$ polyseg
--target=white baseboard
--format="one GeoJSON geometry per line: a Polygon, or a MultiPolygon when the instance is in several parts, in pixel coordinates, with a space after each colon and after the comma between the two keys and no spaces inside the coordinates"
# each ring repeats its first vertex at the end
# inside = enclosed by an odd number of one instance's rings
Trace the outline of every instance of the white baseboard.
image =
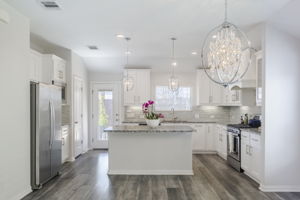
{"type": "Polygon", "coordinates": [[[30,186],[28,186],[25,190],[17,194],[10,199],[15,200],[19,200],[26,196],[27,195],[32,192],[32,190],[30,186]]]}
{"type": "Polygon", "coordinates": [[[263,185],[261,184],[259,188],[261,191],[266,192],[300,192],[300,184],[299,186],[295,185],[297,186],[291,185],[263,185]]]}
{"type": "Polygon", "coordinates": [[[193,170],[109,170],[108,173],[108,175],[194,175],[193,170]]]}
{"type": "Polygon", "coordinates": [[[197,150],[193,150],[193,152],[191,153],[196,154],[217,154],[217,152],[215,151],[205,151],[197,150]]]}

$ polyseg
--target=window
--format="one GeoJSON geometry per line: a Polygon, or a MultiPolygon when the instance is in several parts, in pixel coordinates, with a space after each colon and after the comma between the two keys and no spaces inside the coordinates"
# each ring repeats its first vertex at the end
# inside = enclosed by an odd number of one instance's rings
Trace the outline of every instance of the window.
{"type": "Polygon", "coordinates": [[[155,110],[160,111],[169,111],[173,108],[177,111],[190,111],[191,109],[191,88],[189,87],[180,87],[176,93],[171,92],[168,87],[169,86],[156,86],[155,91],[155,100],[156,98],[155,106],[155,110]]]}

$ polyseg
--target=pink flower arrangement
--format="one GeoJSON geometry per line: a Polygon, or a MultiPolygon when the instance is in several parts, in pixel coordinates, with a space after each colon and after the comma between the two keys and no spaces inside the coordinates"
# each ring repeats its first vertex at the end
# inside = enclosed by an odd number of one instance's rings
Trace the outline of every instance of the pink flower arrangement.
{"type": "Polygon", "coordinates": [[[154,101],[150,100],[146,102],[142,105],[142,110],[144,114],[146,119],[152,120],[161,119],[159,118],[164,118],[163,114],[159,113],[154,113],[154,101]]]}

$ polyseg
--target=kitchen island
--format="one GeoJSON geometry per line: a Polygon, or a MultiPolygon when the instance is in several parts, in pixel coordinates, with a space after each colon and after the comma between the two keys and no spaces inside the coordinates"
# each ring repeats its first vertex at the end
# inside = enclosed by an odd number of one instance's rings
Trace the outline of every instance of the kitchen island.
{"type": "Polygon", "coordinates": [[[108,128],[104,130],[108,135],[109,146],[108,155],[109,162],[108,165],[108,174],[140,175],[193,175],[192,164],[192,135],[193,129],[188,126],[176,125],[160,126],[155,128],[151,128],[147,126],[130,126],[122,125],[108,128]]]}

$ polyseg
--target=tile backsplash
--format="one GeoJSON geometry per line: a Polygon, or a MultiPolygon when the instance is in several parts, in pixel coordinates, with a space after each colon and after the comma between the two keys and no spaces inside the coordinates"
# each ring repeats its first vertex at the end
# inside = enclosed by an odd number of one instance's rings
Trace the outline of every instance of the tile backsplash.
{"type": "MultiPolygon", "coordinates": [[[[251,116],[261,113],[261,108],[256,106],[252,107],[243,106],[239,107],[205,106],[196,106],[190,111],[175,111],[175,117],[180,121],[190,121],[213,122],[227,122],[240,123],[240,116],[248,113],[250,118],[251,116]]],[[[143,121],[144,117],[140,107],[131,106],[127,106],[125,109],[124,121],[143,121]]],[[[171,111],[162,111],[161,113],[164,115],[166,120],[170,120],[174,117],[171,111]]]]}

